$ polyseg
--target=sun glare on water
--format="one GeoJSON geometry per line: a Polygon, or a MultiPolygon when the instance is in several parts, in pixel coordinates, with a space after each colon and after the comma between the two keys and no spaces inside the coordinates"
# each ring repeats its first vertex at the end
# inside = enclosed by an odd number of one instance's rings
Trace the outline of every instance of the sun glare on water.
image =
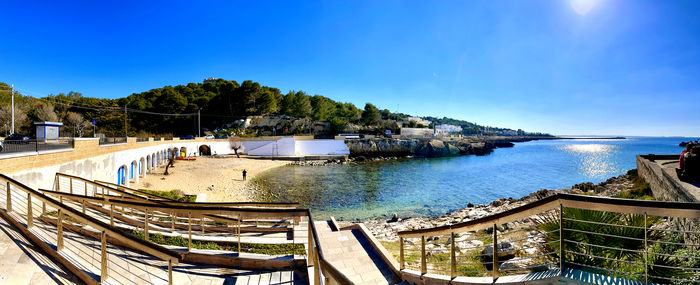
{"type": "Polygon", "coordinates": [[[598,1],[599,0],[570,0],[570,3],[575,12],[580,15],[586,15],[595,6],[598,1]]]}
{"type": "Polygon", "coordinates": [[[591,178],[607,176],[618,171],[617,166],[616,166],[612,157],[617,151],[618,146],[605,144],[570,144],[558,147],[561,150],[567,152],[579,160],[578,167],[579,172],[591,178]]]}

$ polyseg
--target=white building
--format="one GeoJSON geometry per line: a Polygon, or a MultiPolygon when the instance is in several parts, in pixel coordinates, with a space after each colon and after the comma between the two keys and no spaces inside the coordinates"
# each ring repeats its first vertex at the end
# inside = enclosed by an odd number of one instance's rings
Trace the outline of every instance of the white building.
{"type": "Polygon", "coordinates": [[[462,132],[462,130],[461,126],[452,125],[446,124],[442,124],[440,125],[436,125],[435,128],[435,133],[438,134],[458,133],[462,132]]]}
{"type": "Polygon", "coordinates": [[[403,137],[432,137],[434,134],[434,130],[429,128],[401,128],[400,131],[400,135],[403,137]]]}
{"type": "Polygon", "coordinates": [[[60,127],[64,124],[60,122],[39,121],[35,121],[34,123],[36,127],[36,139],[41,141],[52,140],[57,140],[60,136],[60,127]]]}
{"type": "Polygon", "coordinates": [[[431,124],[432,122],[428,120],[424,120],[423,118],[419,117],[408,117],[407,120],[410,121],[414,122],[418,124],[422,124],[427,126],[431,124]]]}

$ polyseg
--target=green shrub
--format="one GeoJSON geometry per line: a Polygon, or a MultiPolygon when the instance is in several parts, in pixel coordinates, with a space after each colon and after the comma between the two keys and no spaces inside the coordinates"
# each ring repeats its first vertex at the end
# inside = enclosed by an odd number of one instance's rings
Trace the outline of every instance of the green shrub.
{"type": "Polygon", "coordinates": [[[160,197],[177,201],[184,202],[195,202],[196,198],[196,195],[188,195],[184,194],[181,190],[176,189],[167,191],[152,190],[144,189],[139,189],[139,191],[160,197]]]}
{"type": "MultiPolygon", "coordinates": [[[[251,253],[271,255],[285,255],[289,254],[302,255],[306,254],[303,244],[255,244],[241,243],[241,251],[251,253]]],[[[149,241],[157,244],[174,246],[187,247],[189,243],[188,239],[181,236],[165,236],[159,233],[149,233],[149,241]]],[[[237,245],[231,245],[223,243],[196,241],[192,241],[192,247],[197,249],[216,250],[237,251],[237,245]]],[[[130,234],[139,239],[144,239],[145,236],[143,231],[133,229],[130,234]]]]}

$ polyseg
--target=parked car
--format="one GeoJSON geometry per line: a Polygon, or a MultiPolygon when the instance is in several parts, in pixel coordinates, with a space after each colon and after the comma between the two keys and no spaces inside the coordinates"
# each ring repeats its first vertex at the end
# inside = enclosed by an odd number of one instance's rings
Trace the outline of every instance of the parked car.
{"type": "Polygon", "coordinates": [[[207,135],[206,134],[205,139],[215,139],[214,135],[207,135]]]}
{"type": "Polygon", "coordinates": [[[5,138],[5,144],[9,144],[11,143],[16,144],[25,143],[29,143],[30,137],[26,135],[19,133],[15,133],[5,138]]]}
{"type": "Polygon", "coordinates": [[[184,135],[186,136],[181,136],[180,139],[183,140],[193,140],[194,138],[194,136],[192,135],[184,135]]]}

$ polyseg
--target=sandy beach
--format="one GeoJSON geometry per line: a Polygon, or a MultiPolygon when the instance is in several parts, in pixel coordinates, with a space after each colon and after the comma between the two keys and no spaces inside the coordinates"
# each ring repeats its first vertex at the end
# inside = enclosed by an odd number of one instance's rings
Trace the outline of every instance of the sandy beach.
{"type": "Polygon", "coordinates": [[[187,194],[197,194],[197,202],[250,201],[252,197],[248,194],[247,184],[242,178],[242,170],[246,169],[248,181],[257,175],[269,169],[289,164],[289,161],[251,159],[244,156],[237,158],[233,156],[225,157],[197,157],[195,161],[178,160],[169,170],[169,175],[163,175],[166,166],[158,168],[144,178],[141,178],[138,184],[132,184],[131,187],[155,190],[171,190],[178,189],[187,194]],[[213,191],[208,189],[214,184],[213,191]]]}

